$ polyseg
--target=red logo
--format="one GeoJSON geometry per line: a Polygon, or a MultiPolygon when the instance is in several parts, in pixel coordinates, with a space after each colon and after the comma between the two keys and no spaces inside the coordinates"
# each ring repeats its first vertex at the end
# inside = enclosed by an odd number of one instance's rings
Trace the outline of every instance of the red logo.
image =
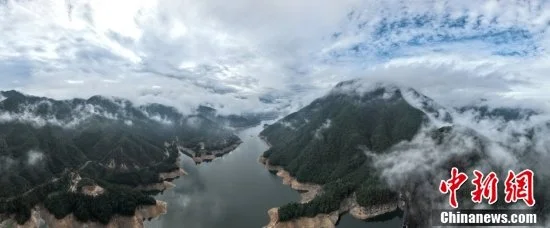
{"type": "Polygon", "coordinates": [[[497,191],[498,187],[497,184],[499,180],[497,176],[494,172],[490,172],[483,180],[484,174],[477,170],[474,171],[475,178],[471,181],[475,186],[475,190],[471,192],[472,200],[475,203],[481,203],[483,198],[489,199],[488,204],[494,204],[497,200],[498,196],[497,191]]]}
{"type": "Polygon", "coordinates": [[[533,171],[526,169],[516,175],[513,171],[509,170],[505,183],[505,194],[506,192],[505,201],[506,203],[517,202],[517,200],[521,199],[531,208],[535,203],[534,195],[533,191],[534,185],[533,179],[534,175],[533,171]]]}
{"type": "Polygon", "coordinates": [[[454,208],[458,208],[458,204],[456,195],[456,191],[465,183],[468,178],[466,174],[462,172],[458,173],[458,169],[454,166],[451,171],[451,178],[446,181],[442,180],[440,184],[439,189],[441,193],[446,194],[450,192],[449,200],[449,204],[454,208]]]}
{"type": "MultiPolygon", "coordinates": [[[[534,191],[534,173],[529,168],[516,174],[511,170],[509,171],[504,184],[505,186],[505,203],[514,203],[522,199],[530,208],[535,204],[533,189],[534,191]]],[[[475,187],[475,190],[471,191],[471,198],[474,203],[481,203],[483,199],[488,199],[488,204],[494,204],[498,198],[498,184],[499,180],[497,176],[494,172],[490,172],[486,177],[482,172],[474,169],[473,173],[475,177],[471,182],[475,187]]],[[[439,191],[443,194],[449,194],[449,203],[451,207],[456,208],[458,207],[457,195],[456,193],[469,177],[465,173],[459,172],[457,168],[453,167],[451,170],[451,178],[447,180],[442,180],[439,187],[439,191]]]]}

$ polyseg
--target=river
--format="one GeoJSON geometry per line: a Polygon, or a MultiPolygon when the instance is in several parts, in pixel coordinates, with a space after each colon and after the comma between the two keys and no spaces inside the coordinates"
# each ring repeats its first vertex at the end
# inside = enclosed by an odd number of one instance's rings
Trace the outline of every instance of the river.
{"type": "MultiPolygon", "coordinates": [[[[281,206],[287,203],[299,200],[299,194],[287,186],[282,184],[281,179],[267,171],[258,161],[259,156],[267,149],[267,145],[257,137],[262,128],[256,127],[239,132],[239,136],[244,141],[241,145],[230,153],[209,163],[195,165],[192,160],[185,157],[182,161],[182,166],[189,174],[174,181],[176,187],[166,191],[161,195],[157,195],[157,199],[168,202],[168,213],[158,218],[146,223],[146,227],[159,228],[172,228],[176,227],[193,228],[261,228],[269,222],[267,213],[268,209],[281,206]]],[[[339,223],[338,227],[348,228],[369,227],[399,227],[401,223],[399,218],[381,222],[365,222],[354,219],[348,215],[344,215],[339,223]]]]}

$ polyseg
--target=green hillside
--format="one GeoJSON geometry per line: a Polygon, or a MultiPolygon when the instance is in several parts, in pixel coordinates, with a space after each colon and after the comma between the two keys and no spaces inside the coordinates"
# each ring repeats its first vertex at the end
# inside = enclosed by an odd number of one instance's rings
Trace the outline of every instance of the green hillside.
{"type": "Polygon", "coordinates": [[[137,206],[154,204],[155,200],[145,192],[134,190],[138,186],[162,182],[157,175],[161,172],[169,172],[179,168],[176,162],[179,155],[176,145],[194,149],[204,147],[205,151],[225,148],[241,141],[238,137],[218,123],[200,115],[183,115],[174,108],[157,104],[135,106],[127,100],[95,96],[89,99],[56,100],[25,95],[15,91],[2,92],[3,99],[0,103],[0,177],[0,214],[12,215],[20,225],[31,216],[31,208],[41,203],[59,219],[72,212],[80,221],[97,221],[107,223],[113,215],[132,215],[137,206]],[[76,173],[106,189],[106,193],[94,199],[80,193],[67,192],[72,173],[76,173]]]}
{"type": "Polygon", "coordinates": [[[402,95],[400,90],[394,90],[390,88],[381,87],[363,94],[340,92],[337,85],[335,90],[326,96],[318,99],[299,111],[291,114],[265,129],[261,133],[273,146],[262,155],[269,159],[269,164],[282,166],[301,182],[310,182],[323,185],[323,194],[307,204],[291,204],[281,207],[279,211],[281,220],[286,220],[301,216],[313,216],[318,213],[328,213],[338,209],[341,201],[354,192],[357,192],[358,202],[362,205],[373,205],[396,202],[398,194],[391,191],[379,180],[377,172],[372,166],[370,158],[365,155],[364,148],[375,153],[383,153],[393,145],[401,141],[413,139],[426,117],[423,112],[409,105],[402,95]]]}

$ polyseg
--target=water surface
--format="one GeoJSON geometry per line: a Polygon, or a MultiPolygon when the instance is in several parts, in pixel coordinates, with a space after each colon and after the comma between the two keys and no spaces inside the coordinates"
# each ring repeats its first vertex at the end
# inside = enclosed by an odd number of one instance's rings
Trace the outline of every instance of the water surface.
{"type": "MultiPolygon", "coordinates": [[[[258,127],[241,131],[238,136],[244,141],[237,149],[228,154],[209,163],[204,163],[196,166],[191,160],[182,155],[182,167],[190,174],[173,181],[178,186],[163,193],[156,198],[168,202],[168,213],[146,224],[147,227],[160,228],[172,228],[176,227],[193,228],[259,228],[267,224],[269,219],[267,213],[270,208],[278,207],[290,202],[299,200],[299,194],[287,186],[282,184],[281,179],[267,171],[258,161],[259,156],[268,148],[264,142],[257,137],[262,128],[258,127]]],[[[343,216],[338,226],[346,228],[373,227],[391,227],[378,225],[386,224],[390,225],[395,223],[382,222],[374,223],[369,223],[353,219],[349,216],[343,216]]]]}

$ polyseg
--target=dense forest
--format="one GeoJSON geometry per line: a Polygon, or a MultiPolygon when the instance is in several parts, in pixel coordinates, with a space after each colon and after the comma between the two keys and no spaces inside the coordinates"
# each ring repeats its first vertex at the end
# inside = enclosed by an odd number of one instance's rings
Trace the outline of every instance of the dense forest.
{"type": "Polygon", "coordinates": [[[382,153],[391,146],[403,140],[410,140],[417,132],[425,119],[423,112],[409,105],[403,98],[399,90],[395,91],[389,91],[384,88],[379,88],[368,93],[362,94],[333,92],[326,96],[318,99],[299,111],[288,116],[260,132],[273,146],[262,155],[269,159],[269,164],[281,166],[301,182],[309,182],[323,185],[322,194],[310,202],[305,204],[292,203],[279,208],[279,218],[283,221],[302,216],[313,216],[319,213],[327,213],[337,210],[344,199],[355,193],[360,205],[374,205],[397,201],[398,194],[389,190],[379,179],[378,171],[372,167],[370,158],[365,155],[365,149],[377,153],[382,153]],[[387,93],[392,93],[388,98],[387,93]]]}
{"type": "Polygon", "coordinates": [[[1,92],[0,111],[2,118],[0,122],[0,186],[0,214],[13,216],[20,225],[31,217],[31,209],[36,205],[41,204],[59,219],[72,212],[79,221],[97,221],[105,224],[113,215],[133,215],[137,206],[154,204],[155,200],[145,192],[134,190],[138,186],[162,182],[158,173],[177,170],[178,146],[193,148],[203,147],[207,150],[221,149],[240,142],[239,138],[219,123],[199,114],[183,115],[174,108],[158,104],[135,106],[127,100],[94,96],[89,99],[55,100],[47,98],[25,95],[15,91],[1,92]],[[94,183],[105,189],[104,193],[94,199],[77,191],[71,192],[67,191],[71,177],[76,172],[83,180],[82,185],[94,183]]]}
{"type": "MultiPolygon", "coordinates": [[[[452,166],[469,173],[475,167],[482,167],[500,174],[506,174],[507,169],[488,155],[489,147],[494,146],[489,139],[466,127],[454,124],[452,116],[429,98],[415,91],[407,90],[391,85],[376,86],[368,89],[354,87],[354,80],[338,84],[329,94],[314,101],[302,109],[285,117],[272,125],[268,125],[260,134],[271,144],[271,148],[264,152],[263,157],[267,158],[270,165],[281,166],[300,182],[320,184],[322,188],[321,194],[308,203],[290,203],[279,208],[279,221],[285,221],[304,216],[312,217],[320,213],[329,213],[339,209],[343,200],[355,194],[357,203],[362,206],[373,206],[405,200],[407,207],[408,215],[407,222],[412,227],[424,227],[429,219],[432,202],[446,202],[445,195],[436,194],[437,188],[427,189],[431,181],[440,178],[442,174],[447,174],[452,166]],[[462,153],[441,155],[441,159],[430,172],[421,172],[407,175],[407,179],[398,186],[388,186],[386,180],[382,180],[381,167],[375,165],[375,159],[396,151],[405,153],[409,150],[431,150],[447,153],[457,147],[461,147],[462,153]],[[436,128],[432,118],[445,124],[436,128]],[[416,137],[422,137],[418,143],[411,140],[416,137]],[[428,149],[424,140],[430,141],[428,149]],[[456,145],[468,141],[468,145],[456,145]],[[427,191],[435,194],[426,196],[427,191]],[[400,196],[405,192],[407,196],[400,196]]],[[[480,120],[484,118],[497,118],[504,122],[529,118],[537,112],[510,108],[489,109],[483,106],[477,107],[472,106],[454,110],[459,113],[472,112],[480,120]]],[[[548,183],[547,176],[536,176],[535,197],[540,203],[533,208],[547,215],[550,210],[543,202],[549,193],[544,190],[548,183]]],[[[460,204],[467,208],[473,206],[469,196],[474,187],[469,185],[459,190],[460,204]]],[[[536,160],[528,161],[534,157],[525,155],[526,151],[517,151],[526,163],[538,164],[536,160]]],[[[523,132],[518,132],[517,135],[524,134],[528,140],[536,136],[534,129],[523,132]]],[[[500,202],[492,206],[505,208],[511,205],[500,202]]]]}

